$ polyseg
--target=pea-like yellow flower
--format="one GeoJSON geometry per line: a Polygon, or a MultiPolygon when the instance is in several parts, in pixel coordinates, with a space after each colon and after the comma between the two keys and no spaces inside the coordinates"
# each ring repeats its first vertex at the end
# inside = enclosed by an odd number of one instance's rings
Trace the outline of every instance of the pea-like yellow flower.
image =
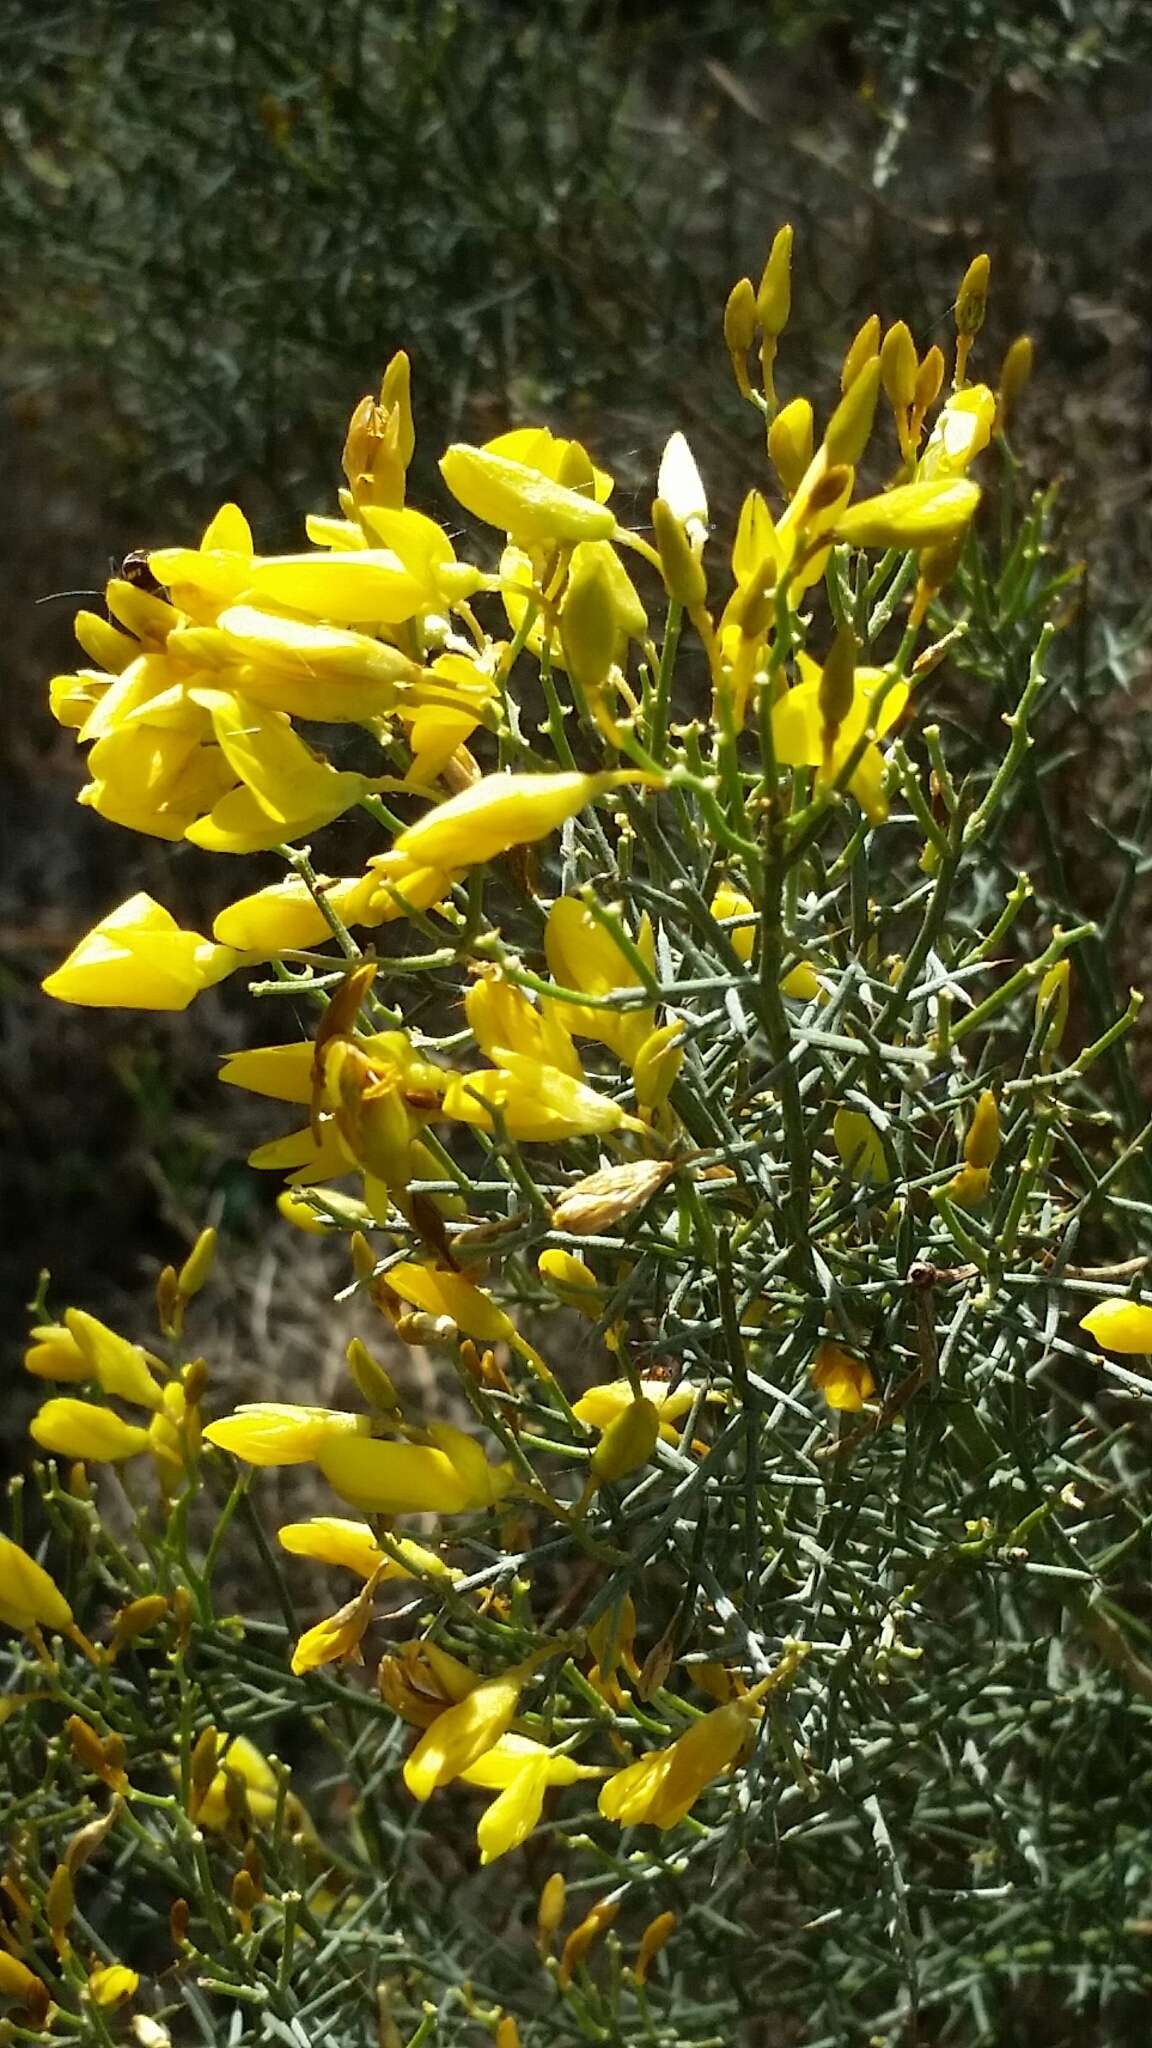
{"type": "Polygon", "coordinates": [[[210,712],[217,741],[240,786],[219,800],[208,815],[187,828],[185,837],[208,851],[238,853],[266,849],[310,834],[348,810],[379,785],[361,774],[337,770],[306,746],[282,711],[270,709],[232,691],[205,688],[194,691],[195,700],[210,712]]]}
{"type": "Polygon", "coordinates": [[[728,1770],[742,1751],[759,1711],[765,1684],[705,1715],[669,1747],[651,1752],[612,1776],[603,1787],[598,1801],[602,1816],[623,1826],[646,1824],[667,1830],[684,1818],[709,1784],[728,1770]]]}
{"type": "Polygon", "coordinates": [[[1000,1149],[1001,1127],[999,1111],[995,1095],[992,1090],[986,1089],[980,1094],[964,1144],[964,1158],[967,1165],[975,1169],[989,1169],[995,1161],[1000,1149]]]}
{"type": "Polygon", "coordinates": [[[88,1401],[60,1397],[49,1400],[39,1409],[30,1426],[30,1435],[39,1446],[50,1453],[71,1460],[118,1463],[149,1450],[152,1441],[148,1430],[125,1421],[111,1410],[88,1401]]]}
{"type": "Polygon", "coordinates": [[[518,1710],[521,1692],[535,1665],[531,1661],[478,1684],[466,1697],[437,1716],[421,1737],[404,1765],[404,1782],[414,1797],[424,1802],[434,1791],[458,1778],[505,1737],[518,1710]]]}
{"type": "Polygon", "coordinates": [[[605,1300],[604,1292],[592,1270],[582,1258],[563,1250],[550,1248],[541,1253],[537,1262],[539,1274],[565,1305],[594,1320],[598,1320],[605,1300]]]}
{"type": "Polygon", "coordinates": [[[459,1775],[462,1782],[497,1794],[477,1824],[477,1839],[483,1867],[520,1845],[539,1823],[547,1788],[605,1776],[603,1769],[580,1764],[570,1756],[550,1749],[528,1738],[510,1732],[459,1775]]]}
{"type": "Polygon", "coordinates": [[[25,2009],[34,2025],[40,2027],[45,2023],[51,2006],[51,1995],[44,1981],[15,1956],[4,1949],[0,1949],[0,1997],[25,2009]]]}
{"type": "Polygon", "coordinates": [[[630,1400],[605,1426],[589,1466],[588,1489],[623,1478],[638,1470],[651,1459],[661,1430],[661,1410],[655,1403],[642,1395],[630,1400]]]}
{"type": "Polygon", "coordinates": [[[62,1324],[37,1325],[30,1332],[30,1344],[23,1357],[24,1368],[37,1377],[66,1382],[81,1382],[90,1376],[91,1368],[87,1359],[71,1332],[62,1324]]]}
{"type": "Polygon", "coordinates": [[[42,984],[46,993],[58,1000],[84,1006],[173,1011],[184,1010],[197,995],[244,964],[244,955],[230,947],[211,943],[195,932],[182,930],[170,913],[145,893],[139,893],[102,919],[76,946],[65,961],[42,984]]]}
{"type": "Polygon", "coordinates": [[[49,1573],[19,1545],[6,1535],[0,1534],[0,1621],[23,1634],[41,1626],[67,1633],[73,1627],[73,1617],[71,1607],[49,1573]]]}
{"type": "Polygon", "coordinates": [[[511,1139],[527,1142],[554,1142],[579,1135],[601,1135],[621,1129],[643,1131],[647,1127],[613,1101],[571,1075],[523,1055],[501,1050],[499,1067],[451,1075],[444,1089],[441,1107],[443,1116],[488,1131],[495,1131],[497,1115],[511,1139]]]}
{"type": "Polygon", "coordinates": [[[203,1434],[211,1444],[254,1466],[267,1467],[315,1462],[324,1446],[337,1439],[368,1436],[371,1426],[368,1416],[316,1406],[264,1402],[240,1405],[232,1414],[208,1425],[203,1434]]]}
{"type": "Polygon", "coordinates": [[[330,1434],[319,1442],[314,1458],[328,1482],[341,1497],[365,1513],[401,1514],[416,1513],[461,1514],[493,1506],[511,1489],[514,1476],[509,1464],[490,1465],[477,1445],[471,1445],[477,1457],[469,1458],[456,1442],[441,1436],[440,1443],[427,1445],[387,1442],[362,1436],[330,1434]]]}
{"type": "MultiPolygon", "coordinates": [[[[781,697],[772,710],[773,744],[780,764],[816,767],[818,785],[835,780],[867,732],[881,739],[899,719],[908,703],[910,691],[904,682],[890,683],[886,671],[864,666],[855,670],[851,699],[830,742],[821,697],[822,671],[804,657],[800,663],[803,680],[781,697]]],[[[869,817],[880,822],[888,809],[883,792],[884,760],[871,736],[849,781],[848,788],[869,817]]]]}
{"type": "MultiPolygon", "coordinates": [[[[589,1387],[573,1406],[573,1412],[578,1420],[602,1431],[607,1431],[627,1412],[635,1399],[630,1382],[625,1378],[589,1387]]],[[[678,1434],[673,1425],[689,1412],[696,1398],[696,1388],[686,1384],[673,1387],[668,1381],[642,1377],[640,1387],[645,1403],[656,1411],[660,1434],[666,1441],[675,1442],[678,1434]]]]}
{"type": "Polygon", "coordinates": [[[383,1284],[403,1301],[433,1316],[448,1318],[462,1333],[483,1343],[518,1342],[518,1332],[510,1317],[487,1295],[463,1274],[412,1262],[403,1262],[388,1268],[382,1278],[383,1284]]]}
{"type": "Polygon", "coordinates": [[[521,1055],[582,1080],[582,1066],[569,1032],[570,1015],[562,1006],[550,1004],[539,1010],[522,990],[498,974],[484,974],[472,983],[465,997],[465,1016],[475,1041],[488,1058],[498,1063],[506,1052],[521,1055]]]}
{"type": "Polygon", "coordinates": [[[376,1577],[379,1582],[410,1576],[459,1577],[459,1572],[446,1565],[434,1552],[408,1538],[392,1538],[391,1548],[399,1552],[407,1564],[399,1562],[379,1546],[368,1523],[334,1516],[316,1516],[307,1520],[282,1525],[277,1533],[281,1546],[292,1554],[351,1571],[366,1580],[376,1577]]]}
{"type": "MultiPolygon", "coordinates": [[[[641,976],[613,935],[584,899],[563,896],[554,903],[545,922],[545,951],[551,976],[559,986],[602,1000],[618,992],[634,991],[644,986],[641,976]]],[[[630,1065],[656,1025],[655,1011],[650,1007],[623,1008],[591,1007],[556,999],[556,1006],[567,1029],[578,1036],[591,1038],[608,1046],[622,1060],[630,1065]]],[[[655,974],[654,936],[647,916],[640,921],[635,948],[650,976],[655,974]]]]}
{"type": "Polygon", "coordinates": [[[95,1379],[105,1394],[157,1411],[162,1407],[163,1394],[151,1371],[142,1347],[124,1339],[95,1317],[80,1309],[70,1308],[64,1315],[65,1328],[74,1341],[86,1364],[88,1377],[95,1379]]]}
{"type": "Polygon", "coordinates": [[[480,448],[460,443],[450,446],[438,464],[445,482],[457,501],[482,522],[503,529],[515,541],[526,547],[549,542],[578,542],[610,538],[616,529],[615,516],[596,498],[557,482],[535,467],[491,447],[480,448]]]}
{"type": "Polygon", "coordinates": [[[812,1384],[823,1394],[828,1407],[836,1411],[859,1412],[875,1390],[874,1378],[867,1365],[830,1340],[824,1340],[817,1348],[811,1370],[812,1384]]]}
{"type": "Polygon", "coordinates": [[[326,1617],[305,1632],[296,1643],[291,1660],[291,1671],[298,1676],[333,1662],[347,1661],[362,1662],[361,1645],[363,1637],[374,1616],[374,1592],[377,1578],[375,1573],[359,1591],[334,1614],[326,1617]]]}
{"type": "MultiPolygon", "coordinates": [[[[711,915],[719,922],[738,919],[748,920],[727,931],[727,936],[738,958],[745,964],[750,964],[755,950],[757,925],[755,907],[750,899],[725,880],[717,889],[710,904],[711,915]]],[[[783,994],[793,999],[807,1001],[818,1000],[823,995],[816,968],[809,961],[801,961],[781,978],[780,987],[783,994]]]]}
{"type": "Polygon", "coordinates": [[[414,863],[439,869],[465,869],[494,859],[514,847],[544,838],[598,797],[616,787],[642,778],[630,771],[606,771],[595,775],[566,771],[553,774],[492,774],[431,810],[397,837],[393,848],[414,863]]]}
{"type": "Polygon", "coordinates": [[[1098,1303],[1081,1318],[1079,1327],[1091,1335],[1102,1348],[1124,1355],[1139,1355],[1152,1353],[1152,1305],[1127,1299],[1116,1298],[1098,1303]]]}
{"type": "Polygon", "coordinates": [[[979,487],[965,478],[917,481],[861,501],[839,513],[833,529],[835,540],[859,548],[901,548],[910,550],[941,545],[963,533],[969,525],[981,497],[979,487]]]}
{"type": "Polygon", "coordinates": [[[276,1774],[262,1753],[245,1736],[234,1736],[227,1744],[219,1758],[219,1766],[212,1777],[196,1814],[197,1825],[215,1832],[226,1832],[232,1823],[238,1805],[255,1825],[268,1826],[275,1817],[279,1796],[279,1784],[276,1774]],[[229,1784],[234,1781],[235,1793],[229,1784]]]}

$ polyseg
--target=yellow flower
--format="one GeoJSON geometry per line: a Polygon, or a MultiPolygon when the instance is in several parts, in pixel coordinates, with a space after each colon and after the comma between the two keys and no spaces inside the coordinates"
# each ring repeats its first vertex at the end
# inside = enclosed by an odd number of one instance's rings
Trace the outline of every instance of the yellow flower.
{"type": "Polygon", "coordinates": [[[642,1122],[571,1075],[520,1054],[502,1050],[500,1067],[449,1076],[440,1109],[444,1117],[488,1131],[495,1131],[497,1114],[511,1139],[528,1142],[553,1142],[572,1136],[604,1134],[621,1129],[644,1131],[642,1122]]]}
{"type": "Polygon", "coordinates": [[[768,452],[784,490],[789,497],[794,495],[807,473],[813,454],[813,407],[807,398],[797,397],[782,408],[771,423],[768,433],[768,452]]]}
{"type": "Polygon", "coordinates": [[[348,1660],[362,1662],[360,1647],[364,1635],[374,1616],[374,1590],[377,1577],[374,1573],[363,1588],[333,1615],[326,1617],[303,1634],[296,1644],[291,1660],[293,1675],[300,1675],[333,1662],[348,1660]]]}
{"type": "Polygon", "coordinates": [[[204,1436],[212,1444],[254,1466],[279,1466],[315,1462],[323,1446],[338,1438],[367,1435],[371,1426],[368,1416],[321,1407],[267,1402],[241,1405],[230,1415],[205,1427],[204,1436]]]}
{"type": "Polygon", "coordinates": [[[456,444],[450,446],[438,464],[448,488],[465,509],[487,524],[504,529],[516,543],[526,546],[551,542],[577,542],[610,538],[617,528],[614,515],[597,499],[552,480],[540,470],[495,449],[456,444]]]}
{"type": "MultiPolygon", "coordinates": [[[[619,1379],[589,1387],[574,1405],[573,1412],[578,1420],[605,1432],[620,1420],[635,1400],[629,1380],[619,1379]]],[[[696,1397],[696,1390],[686,1383],[674,1388],[666,1381],[644,1378],[639,1382],[645,1403],[657,1411],[660,1435],[667,1441],[676,1442],[678,1432],[671,1426],[690,1412],[696,1397]]]]}
{"type": "Polygon", "coordinates": [[[133,1997],[139,1986],[140,1979],[136,1971],[122,1964],[99,1966],[92,1970],[87,1979],[87,1991],[94,2004],[103,2009],[113,2008],[133,1997]]]}
{"type": "Polygon", "coordinates": [[[630,771],[609,771],[596,775],[572,771],[552,774],[492,774],[427,813],[397,837],[393,848],[416,864],[444,869],[463,869],[492,860],[513,847],[544,838],[596,798],[620,784],[640,779],[630,771]]]}
{"type": "Polygon", "coordinates": [[[72,1610],[49,1573],[19,1545],[0,1533],[0,1621],[24,1634],[38,1626],[66,1632],[71,1629],[73,1622],[72,1610]]]}
{"type": "Polygon", "coordinates": [[[627,1477],[650,1460],[661,1430],[661,1409],[645,1396],[630,1400],[605,1426],[589,1467],[589,1488],[627,1477]]]}
{"type": "Polygon", "coordinates": [[[417,1743],[404,1765],[404,1781],[413,1796],[424,1802],[434,1790],[456,1780],[507,1734],[518,1708],[521,1691],[534,1666],[530,1662],[515,1667],[500,1676],[480,1682],[466,1697],[437,1716],[417,1743]]]}
{"type": "Polygon", "coordinates": [[[30,1333],[31,1342],[24,1355],[23,1363],[26,1370],[39,1377],[60,1381],[79,1382],[89,1378],[91,1368],[75,1338],[63,1324],[35,1326],[30,1333]]]}
{"type": "MultiPolygon", "coordinates": [[[[241,786],[222,798],[207,815],[188,828],[184,837],[210,851],[236,853],[266,849],[316,831],[353,806],[379,785],[361,774],[337,771],[302,742],[284,715],[224,689],[196,689],[195,700],[210,712],[217,741],[241,786]]],[[[325,718],[329,713],[318,709],[313,715],[325,718]]]]}
{"type": "Polygon", "coordinates": [[[51,2004],[51,1996],[44,1981],[16,1957],[4,1949],[0,1949],[0,1997],[25,2009],[35,2026],[42,2027],[46,2021],[51,2004]]]}
{"type": "Polygon", "coordinates": [[[884,1183],[891,1177],[884,1145],[880,1134],[865,1112],[841,1108],[835,1112],[833,1123],[833,1143],[850,1178],[859,1182],[884,1183]]]}
{"type": "Polygon", "coordinates": [[[875,1382],[869,1369],[864,1362],[852,1356],[835,1343],[825,1339],[817,1348],[811,1371],[812,1384],[822,1392],[828,1407],[836,1411],[859,1412],[875,1390],[875,1382]]]}
{"type": "Polygon", "coordinates": [[[523,991],[497,974],[483,974],[473,983],[465,996],[465,1014],[471,1033],[486,1056],[499,1064],[502,1054],[511,1051],[581,1079],[583,1070],[567,1029],[568,1014],[554,1004],[538,1010],[523,991]]]}
{"type": "Polygon", "coordinates": [[[64,1322],[86,1364],[86,1377],[94,1378],[105,1393],[155,1411],[162,1407],[163,1395],[148,1365],[142,1348],[122,1338],[95,1317],[74,1307],[66,1311],[64,1322]]]}
{"type": "MultiPolygon", "coordinates": [[[[213,934],[217,941],[260,958],[270,958],[286,950],[310,949],[332,939],[332,928],[302,877],[292,876],[233,902],[214,919],[213,934]]],[[[345,926],[367,923],[378,882],[372,873],[319,883],[320,893],[345,926]]]]}
{"type": "Polygon", "coordinates": [[[68,1459],[118,1463],[147,1450],[152,1446],[149,1431],[123,1420],[111,1410],[91,1402],[67,1398],[53,1398],[41,1407],[30,1425],[30,1435],[43,1450],[68,1459]]]}
{"type": "Polygon", "coordinates": [[[459,1775],[464,1783],[498,1794],[486,1810],[476,1829],[483,1867],[521,1844],[539,1821],[547,1788],[605,1776],[603,1769],[579,1764],[570,1756],[549,1749],[530,1739],[510,1732],[459,1775]]]}
{"type": "Polygon", "coordinates": [[[172,915],[143,892],[131,898],[99,922],[43,984],[45,992],[59,1000],[84,1006],[176,1011],[185,1009],[200,991],[215,984],[242,964],[244,956],[228,946],[214,945],[196,933],[180,929],[172,915]]]}
{"type": "MultiPolygon", "coordinates": [[[[381,1582],[406,1576],[405,1566],[382,1550],[367,1523],[333,1516],[317,1516],[304,1521],[282,1525],[278,1531],[279,1543],[290,1553],[352,1571],[366,1580],[375,1577],[381,1582]]],[[[392,1545],[411,1564],[413,1574],[452,1578],[460,1576],[456,1569],[446,1566],[436,1554],[408,1538],[393,1538],[392,1545]]]]}
{"type": "Polygon", "coordinates": [[[834,539],[855,547],[918,549],[950,542],[967,529],[981,496],[978,486],[966,480],[945,478],[939,481],[925,480],[898,487],[849,507],[838,515],[833,531],[834,539]]]}
{"type": "Polygon", "coordinates": [[[599,1318],[605,1297],[596,1276],[584,1260],[561,1249],[549,1249],[540,1254],[537,1262],[539,1274],[564,1304],[595,1320],[599,1318]]]}
{"type": "MultiPolygon", "coordinates": [[[[559,986],[601,999],[617,992],[634,991],[644,986],[640,976],[607,927],[596,916],[586,900],[563,896],[554,903],[545,922],[545,948],[550,974],[559,986]]],[[[594,1008],[558,1000],[555,1004],[568,1030],[606,1045],[630,1065],[656,1024],[655,1011],[650,1007],[626,1009],[594,1008]]],[[[637,953],[651,975],[655,970],[654,936],[646,916],[640,924],[636,940],[637,953]]]]}
{"type": "Polygon", "coordinates": [[[388,1442],[351,1435],[329,1435],[319,1443],[314,1458],[335,1492],[365,1513],[403,1514],[414,1513],[460,1514],[492,1506],[508,1492],[514,1480],[510,1465],[491,1466],[475,1445],[476,1459],[467,1458],[453,1440],[450,1453],[440,1444],[426,1445],[388,1442]]]}
{"type": "Polygon", "coordinates": [[[229,1779],[236,1781],[248,1815],[254,1824],[266,1826],[273,1820],[277,1809],[279,1786],[276,1774],[262,1754],[246,1737],[236,1736],[229,1741],[219,1760],[219,1766],[196,1813],[197,1824],[214,1832],[225,1832],[231,1824],[234,1808],[230,1793],[229,1779]]]}
{"type": "MultiPolygon", "coordinates": [[[[909,698],[909,688],[903,681],[889,686],[886,671],[862,666],[855,671],[851,702],[839,723],[831,745],[827,745],[821,694],[822,673],[815,664],[801,657],[803,680],[784,694],[772,708],[772,731],[777,760],[783,765],[816,767],[818,784],[834,781],[866,732],[874,728],[877,737],[883,737],[902,715],[909,698]]],[[[870,819],[883,820],[887,808],[883,792],[884,761],[874,740],[869,740],[849,781],[848,787],[870,819]]]]}
{"type": "Polygon", "coordinates": [[[404,1262],[388,1268],[382,1276],[383,1284],[402,1300],[433,1316],[449,1318],[462,1333],[483,1343],[518,1342],[518,1333],[510,1318],[485,1294],[462,1274],[411,1262],[404,1262]]]}
{"type": "Polygon", "coordinates": [[[986,1169],[992,1167],[1000,1148],[1000,1116],[994,1092],[986,1088],[979,1097],[964,1144],[964,1159],[968,1166],[977,1169],[986,1169]]]}
{"type": "Polygon", "coordinates": [[[1099,1302],[1080,1319],[1080,1326],[1105,1349],[1124,1355],[1140,1355],[1152,1352],[1152,1306],[1128,1299],[1117,1299],[1099,1302]]]}
{"type": "Polygon", "coordinates": [[[988,445],[995,421],[996,403],[994,394],[983,384],[953,393],[939,413],[926,449],[917,469],[917,476],[921,481],[962,477],[970,464],[988,445]]]}
{"type": "Polygon", "coordinates": [[[646,1824],[668,1830],[684,1818],[709,1783],[727,1771],[742,1749],[758,1712],[763,1686],[707,1714],[668,1748],[651,1752],[609,1778],[598,1799],[601,1815],[623,1826],[646,1824]]]}

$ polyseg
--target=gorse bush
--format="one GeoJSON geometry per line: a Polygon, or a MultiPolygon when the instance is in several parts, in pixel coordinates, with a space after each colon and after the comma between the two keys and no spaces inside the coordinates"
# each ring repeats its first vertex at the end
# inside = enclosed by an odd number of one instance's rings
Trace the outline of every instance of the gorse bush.
{"type": "Polygon", "coordinates": [[[1031,351],[1014,343],[994,388],[971,380],[989,273],[977,256],[955,299],[955,359],[871,318],[853,340],[822,432],[807,397],[776,401],[791,290],[791,231],[780,229],[760,283],[735,285],[723,329],[759,475],[723,548],[687,440],[668,441],[643,532],[616,517],[612,479],[582,445],[530,426],[443,454],[448,495],[490,538],[466,539],[405,501],[415,436],[404,355],[351,416],[338,509],[311,517],[301,553],[261,556],[236,505],[218,511],[201,541],[129,560],[76,632],[91,666],[52,683],[54,712],[90,748],[83,802],[129,828],[223,854],[279,855],[279,877],[230,903],[206,938],[139,893],[102,920],[45,983],[65,1003],[177,1011],[226,975],[250,972],[274,1041],[230,1056],[221,1078],[289,1110],[252,1164],[284,1175],[287,1224],[349,1241],[349,1287],[380,1313],[386,1363],[353,1336],[346,1407],[223,1403],[192,1340],[213,1237],[158,1281],[156,1352],[45,1298],[26,1364],[56,1387],[34,1418],[36,1517],[19,1486],[0,1558],[0,1614],[13,1630],[1,1737],[12,1791],[0,1971],[12,2038],[253,2041],[801,2043],[1119,2039],[1140,2020],[1152,1875],[1147,1766],[1130,1748],[1149,1718],[1146,1463],[1138,1416],[1152,1313],[1138,1298],[1148,1206],[1143,1149],[1098,1086],[1138,1007],[1078,1031],[1074,958],[1091,928],[1048,929],[1024,872],[1000,884],[1072,580],[1050,556],[1046,500],[1026,501],[1007,437],[1031,351]],[[382,837],[360,874],[325,874],[315,835],[355,807],[382,837]],[[990,752],[948,717],[978,689],[1014,693],[990,752]],[[266,1467],[301,1467],[283,1527],[266,1467]],[[313,1620],[316,1564],[336,1574],[337,1599],[313,1620]],[[401,1371],[404,1343],[434,1356],[435,1378],[401,1371]]]}

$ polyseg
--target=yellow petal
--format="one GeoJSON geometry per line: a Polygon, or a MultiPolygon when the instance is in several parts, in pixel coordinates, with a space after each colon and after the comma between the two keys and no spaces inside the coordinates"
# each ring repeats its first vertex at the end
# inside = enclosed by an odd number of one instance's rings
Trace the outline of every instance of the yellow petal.
{"type": "Polygon", "coordinates": [[[94,1462],[120,1462],[149,1448],[149,1431],[125,1422],[111,1410],[87,1401],[62,1397],[46,1401],[30,1424],[30,1435],[42,1449],[70,1460],[86,1460],[94,1462]]]}
{"type": "Polygon", "coordinates": [[[1114,1299],[1098,1303],[1081,1320],[1079,1325],[1105,1349],[1124,1355],[1140,1355],[1152,1352],[1152,1306],[1126,1299],[1114,1299]]]}
{"type": "Polygon", "coordinates": [[[208,1425],[203,1432],[208,1442],[255,1466],[282,1466],[316,1461],[322,1449],[332,1441],[354,1436],[366,1436],[370,1426],[367,1416],[320,1407],[268,1402],[241,1405],[233,1414],[208,1425]]]}
{"type": "Polygon", "coordinates": [[[579,541],[609,538],[615,530],[615,516],[593,498],[554,482],[539,471],[500,453],[456,443],[447,450],[439,465],[447,486],[464,508],[486,523],[502,529],[524,545],[550,541],[579,541]]]}
{"type": "Polygon", "coordinates": [[[0,1606],[10,1614],[25,1617],[18,1625],[38,1625],[65,1631],[72,1623],[72,1610],[49,1573],[19,1545],[5,1535],[0,1534],[0,1606]]]}
{"type": "Polygon", "coordinates": [[[458,1514],[489,1506],[508,1488],[512,1478],[507,1467],[486,1466],[485,1485],[475,1489],[467,1483],[456,1463],[435,1447],[349,1437],[332,1438],[319,1445],[316,1461],[335,1491],[363,1512],[394,1514],[421,1513],[458,1514]]]}

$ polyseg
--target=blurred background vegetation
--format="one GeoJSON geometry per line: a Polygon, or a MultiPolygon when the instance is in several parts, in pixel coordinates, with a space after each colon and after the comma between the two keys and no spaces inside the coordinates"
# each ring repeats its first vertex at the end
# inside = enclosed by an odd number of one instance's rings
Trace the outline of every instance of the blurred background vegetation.
{"type": "MultiPolygon", "coordinates": [[[[781,385],[832,384],[847,339],[870,310],[911,319],[920,345],[946,336],[956,280],[977,248],[992,254],[995,285],[979,370],[990,377],[1015,332],[1032,332],[1040,364],[1020,437],[1038,477],[1060,476],[1066,544],[1087,562],[1059,718],[1048,734],[1039,858],[1054,902],[1112,917],[1125,975],[1144,980],[1149,762],[1142,612],[1152,558],[1146,510],[1152,455],[1151,13],[1143,0],[923,0],[917,7],[852,0],[551,1],[547,8],[494,0],[13,0],[0,24],[0,367],[5,485],[0,517],[4,633],[0,693],[0,1338],[14,1352],[41,1261],[53,1264],[53,1296],[132,1319],[149,1274],[209,1218],[252,1240],[272,1195],[243,1164],[244,1133],[215,1098],[215,1055],[252,1027],[223,995],[172,1021],[67,1011],[47,1004],[37,981],[101,912],[142,886],[197,923],[213,915],[220,865],[192,849],[134,840],[75,804],[82,760],[45,711],[47,677],[74,664],[69,620],[126,551],[192,536],[225,497],[242,501],[269,552],[297,544],[304,509],[332,505],[346,414],[400,344],[413,355],[420,436],[413,495],[436,508],[435,456],[445,441],[539,418],[585,437],[620,475],[624,514],[643,522],[656,454],[674,425],[688,429],[705,473],[720,454],[740,487],[758,479],[760,454],[726,374],[718,317],[731,280],[757,268],[780,220],[796,223],[798,292],[781,385]]],[[[251,1339],[300,1251],[263,1251],[248,1295],[251,1339]]],[[[303,1298],[294,1285],[284,1312],[298,1334],[303,1298]]]]}

